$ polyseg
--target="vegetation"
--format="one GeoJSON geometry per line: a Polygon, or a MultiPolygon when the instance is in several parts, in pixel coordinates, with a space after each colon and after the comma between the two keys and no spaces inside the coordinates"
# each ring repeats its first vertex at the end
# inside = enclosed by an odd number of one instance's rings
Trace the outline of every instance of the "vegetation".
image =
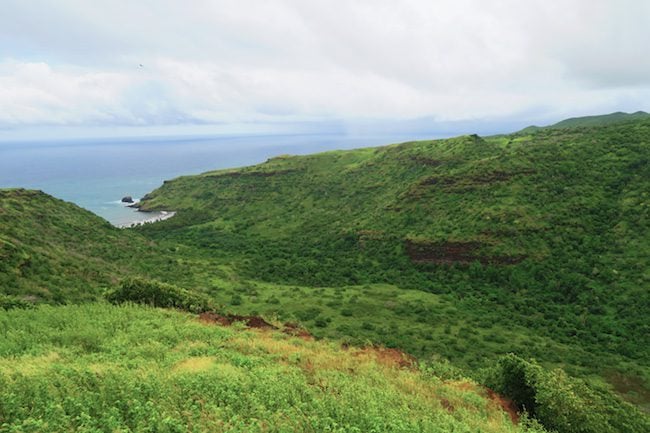
{"type": "Polygon", "coordinates": [[[632,406],[614,399],[608,392],[587,387],[582,381],[569,378],[562,370],[548,371],[534,363],[528,362],[513,355],[501,358],[495,369],[491,372],[492,376],[487,381],[496,391],[512,399],[518,406],[540,420],[542,424],[556,431],[582,433],[593,432],[650,431],[650,420],[638,416],[632,406]]]}
{"type": "Polygon", "coordinates": [[[115,304],[119,304],[127,302],[137,303],[147,305],[154,307],[175,308],[192,312],[202,312],[214,310],[215,306],[206,296],[167,284],[156,281],[147,280],[140,278],[134,278],[123,281],[119,287],[106,292],[105,296],[108,301],[115,304]]]}
{"type": "Polygon", "coordinates": [[[530,133],[542,129],[558,129],[567,128],[590,127],[611,125],[619,123],[629,122],[639,120],[647,120],[650,118],[650,114],[642,111],[640,111],[633,113],[629,113],[617,112],[605,115],[586,116],[566,119],[555,124],[544,127],[532,126],[526,128],[521,132],[530,133]]]}
{"type": "Polygon", "coordinates": [[[259,332],[204,324],[187,314],[140,307],[87,304],[82,306],[43,307],[25,312],[10,311],[0,317],[0,432],[112,432],[121,431],[154,432],[220,431],[229,432],[441,432],[543,432],[542,428],[526,422],[515,425],[496,400],[490,398],[484,389],[467,380],[442,380],[416,370],[402,368],[380,352],[358,349],[343,349],[335,344],[309,341],[277,332],[259,332]]]}
{"type": "MultiPolygon", "coordinates": [[[[43,303],[75,303],[98,299],[105,290],[112,303],[133,302],[200,312],[224,305],[227,312],[242,315],[263,315],[270,320],[298,322],[316,336],[360,347],[375,344],[406,350],[439,376],[468,377],[491,386],[512,399],[549,428],[559,431],[644,431],[648,417],[635,408],[650,412],[650,284],[649,261],[650,121],[644,113],[569,120],[554,126],[494,137],[465,136],[452,139],[403,143],[382,147],[296,157],[280,156],[257,166],[211,172],[170,180],[140,203],[143,210],[177,210],[174,219],[121,231],[83,210],[40,193],[21,190],[0,190],[0,263],[1,309],[43,303]],[[581,429],[569,421],[575,415],[581,429]],[[619,395],[637,407],[624,404],[619,395]]],[[[32,309],[9,314],[32,316],[32,309]]]]}
{"type": "Polygon", "coordinates": [[[274,158],[258,166],[182,177],[166,183],[143,200],[143,208],[179,210],[176,218],[137,230],[149,238],[193,247],[195,256],[220,265],[224,275],[209,276],[221,303],[238,292],[237,310],[292,313],[301,320],[325,319],[316,333],[364,338],[412,350],[419,355],[440,354],[472,369],[510,351],[585,377],[598,375],[605,380],[622,371],[641,387],[628,397],[641,397],[649,382],[650,329],[646,319],[650,303],[648,287],[650,163],[650,120],[639,120],[591,128],[541,130],[535,133],[483,138],[475,136],[297,157],[274,158]],[[403,303],[398,295],[408,288],[420,293],[403,303]],[[349,286],[349,296],[338,295],[349,286]],[[445,344],[437,338],[447,334],[445,344]]]}
{"type": "Polygon", "coordinates": [[[34,305],[22,298],[0,294],[0,309],[7,310],[16,308],[23,309],[31,308],[34,305]]]}

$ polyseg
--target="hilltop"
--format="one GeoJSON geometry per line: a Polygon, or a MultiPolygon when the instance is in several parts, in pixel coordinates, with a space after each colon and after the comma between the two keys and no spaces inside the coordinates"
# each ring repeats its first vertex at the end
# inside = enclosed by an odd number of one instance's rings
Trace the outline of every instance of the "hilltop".
{"type": "Polygon", "coordinates": [[[617,112],[605,115],[585,116],[566,119],[555,124],[543,127],[535,126],[530,126],[522,130],[523,133],[529,133],[537,131],[541,129],[559,129],[568,128],[587,127],[604,126],[638,120],[646,120],[650,118],[650,114],[643,111],[636,111],[638,112],[631,113],[617,112]]]}

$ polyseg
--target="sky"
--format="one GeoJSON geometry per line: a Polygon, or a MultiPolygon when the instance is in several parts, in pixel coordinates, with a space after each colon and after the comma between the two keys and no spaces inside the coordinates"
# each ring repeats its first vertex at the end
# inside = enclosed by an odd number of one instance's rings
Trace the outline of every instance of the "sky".
{"type": "Polygon", "coordinates": [[[82,136],[339,131],[477,131],[506,132],[525,125],[552,123],[567,117],[621,111],[650,111],[650,1],[644,0],[295,0],[2,0],[0,18],[0,139],[82,136]]]}

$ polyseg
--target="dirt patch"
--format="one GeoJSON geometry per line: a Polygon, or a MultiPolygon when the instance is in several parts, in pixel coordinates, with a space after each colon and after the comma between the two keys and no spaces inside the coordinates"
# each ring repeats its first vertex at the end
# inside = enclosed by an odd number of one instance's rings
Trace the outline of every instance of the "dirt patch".
{"type": "Polygon", "coordinates": [[[459,382],[446,382],[450,385],[459,390],[482,394],[490,401],[488,403],[496,406],[507,413],[513,424],[517,424],[519,422],[520,416],[518,412],[516,404],[512,401],[498,394],[491,389],[481,385],[466,381],[459,382]]]}
{"type": "Polygon", "coordinates": [[[303,328],[299,325],[291,322],[286,322],[282,331],[282,332],[289,335],[301,338],[301,339],[310,341],[314,339],[312,335],[307,330],[303,328]]]}
{"type": "Polygon", "coordinates": [[[407,254],[411,260],[416,263],[433,263],[442,264],[465,263],[470,263],[481,258],[477,251],[481,248],[482,244],[478,242],[441,242],[437,243],[417,242],[406,240],[405,244],[407,254]]]}
{"type": "Polygon", "coordinates": [[[454,412],[455,408],[451,402],[447,399],[445,398],[441,398],[440,401],[442,407],[450,413],[454,412]]]}
{"type": "Polygon", "coordinates": [[[650,413],[650,390],[643,386],[643,378],[631,375],[626,375],[617,371],[611,371],[606,374],[605,378],[612,386],[617,393],[624,399],[639,406],[645,413],[650,413]]]}
{"type": "Polygon", "coordinates": [[[406,252],[412,262],[422,264],[430,263],[431,264],[467,264],[477,261],[483,264],[495,264],[502,265],[515,264],[526,258],[521,256],[487,256],[480,254],[480,249],[485,245],[477,241],[457,242],[418,242],[410,240],[405,240],[405,246],[406,252]]]}
{"type": "Polygon", "coordinates": [[[508,414],[513,424],[518,424],[520,417],[519,413],[518,413],[516,404],[511,400],[501,396],[492,390],[486,387],[487,394],[490,400],[492,401],[508,414]]]}
{"type": "Polygon", "coordinates": [[[228,314],[229,315],[224,315],[214,312],[204,312],[199,315],[199,320],[204,323],[213,324],[217,324],[223,326],[229,326],[236,322],[244,322],[248,328],[263,329],[277,329],[277,328],[260,317],[256,316],[244,316],[228,314]]]}
{"type": "Polygon", "coordinates": [[[398,349],[379,347],[367,347],[356,352],[357,356],[366,355],[370,355],[374,357],[378,363],[392,367],[400,368],[413,369],[417,368],[417,359],[411,355],[404,352],[398,349]]]}

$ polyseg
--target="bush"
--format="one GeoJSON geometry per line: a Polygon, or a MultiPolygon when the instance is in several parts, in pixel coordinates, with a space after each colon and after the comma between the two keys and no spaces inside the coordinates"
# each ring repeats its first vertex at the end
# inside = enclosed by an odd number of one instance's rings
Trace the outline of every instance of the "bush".
{"type": "Polygon", "coordinates": [[[352,317],[354,314],[352,310],[350,309],[345,309],[341,310],[341,315],[345,317],[352,317]]]}
{"type": "Polygon", "coordinates": [[[114,304],[129,302],[164,308],[176,308],[196,313],[207,311],[216,309],[208,297],[200,294],[191,292],[173,285],[164,283],[158,281],[139,278],[131,278],[123,281],[119,287],[106,292],[105,297],[108,301],[114,304]]]}
{"type": "Polygon", "coordinates": [[[561,369],[546,370],[534,362],[530,362],[511,354],[503,357],[498,361],[496,367],[489,372],[486,384],[497,392],[513,400],[518,407],[534,417],[548,429],[564,433],[614,433],[650,431],[650,421],[635,407],[621,400],[607,390],[588,386],[584,381],[570,377],[561,369]]]}

